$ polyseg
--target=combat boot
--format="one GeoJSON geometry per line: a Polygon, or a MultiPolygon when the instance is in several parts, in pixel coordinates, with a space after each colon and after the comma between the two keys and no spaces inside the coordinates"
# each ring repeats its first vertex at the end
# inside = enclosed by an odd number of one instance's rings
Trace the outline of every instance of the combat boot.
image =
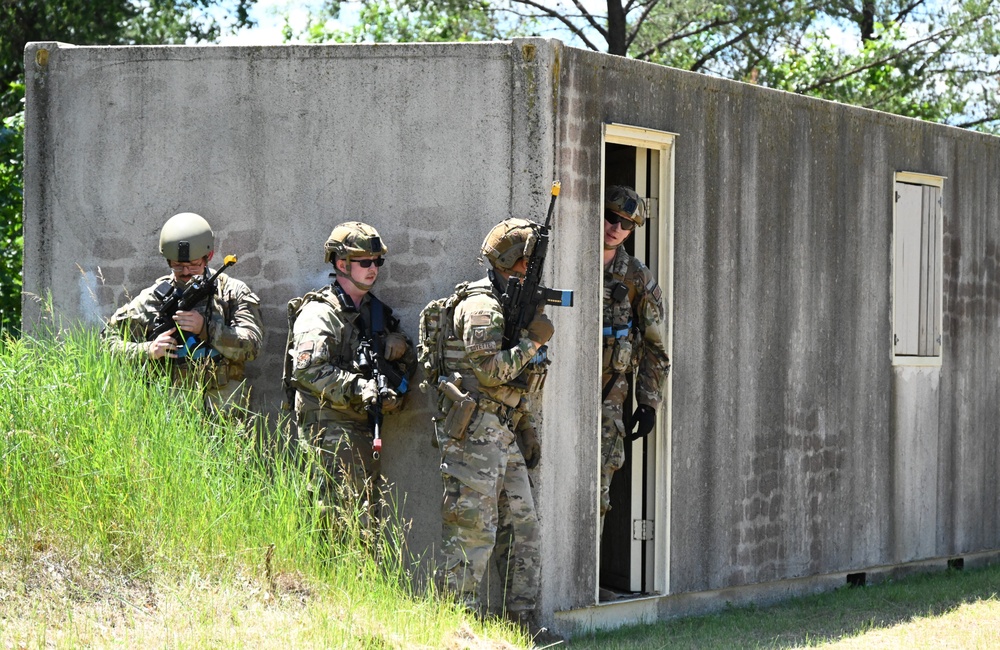
{"type": "Polygon", "coordinates": [[[518,610],[516,611],[506,610],[505,615],[506,618],[517,625],[525,628],[531,638],[534,647],[543,648],[548,648],[558,646],[565,642],[564,638],[545,627],[539,624],[536,610],[532,609],[528,610],[518,610]]]}

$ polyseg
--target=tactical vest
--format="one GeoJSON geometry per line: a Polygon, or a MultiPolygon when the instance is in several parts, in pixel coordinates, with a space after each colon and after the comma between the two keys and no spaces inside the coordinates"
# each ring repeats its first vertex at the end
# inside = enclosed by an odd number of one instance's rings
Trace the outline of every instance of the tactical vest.
{"type": "Polygon", "coordinates": [[[602,373],[629,373],[635,370],[641,355],[642,335],[635,320],[633,305],[642,287],[636,283],[636,274],[628,271],[634,271],[631,256],[626,266],[626,272],[621,274],[617,258],[612,264],[611,275],[613,281],[605,283],[602,340],[602,373]]]}
{"type": "MultiPolygon", "coordinates": [[[[288,301],[286,309],[288,326],[283,366],[282,384],[287,400],[281,404],[283,409],[290,410],[294,409],[296,388],[292,382],[292,357],[290,353],[294,340],[294,324],[305,305],[313,301],[323,302],[339,313],[346,309],[338,293],[339,289],[330,285],[319,290],[308,292],[304,296],[294,298],[288,301]]],[[[330,363],[336,367],[357,369],[356,346],[352,345],[352,336],[343,336],[335,347],[329,345],[330,363]]],[[[368,294],[370,299],[369,306],[371,321],[371,328],[380,335],[385,332],[385,323],[390,323],[392,328],[398,327],[398,321],[392,315],[391,309],[386,306],[373,294],[368,294]]],[[[391,387],[401,395],[407,392],[407,379],[405,374],[397,373],[393,367],[389,378],[391,387]]],[[[359,312],[358,320],[354,326],[361,336],[365,336],[365,325],[359,312]]],[[[386,362],[385,366],[379,365],[383,372],[389,374],[391,363],[386,362]]],[[[383,361],[381,350],[377,350],[379,361],[383,361]]]]}
{"type": "Polygon", "coordinates": [[[463,282],[455,286],[455,292],[449,296],[433,300],[422,309],[419,316],[418,339],[419,339],[418,362],[423,368],[425,377],[419,387],[425,391],[429,387],[436,387],[439,377],[456,371],[464,374],[471,373],[472,368],[466,357],[464,341],[456,336],[454,325],[454,312],[457,305],[470,296],[493,293],[489,286],[473,286],[479,283],[463,282]]]}
{"type": "MultiPolygon", "coordinates": [[[[226,300],[228,276],[223,273],[217,278],[215,291],[204,303],[200,303],[194,308],[205,318],[206,340],[199,342],[193,335],[189,335],[177,351],[177,358],[169,362],[172,376],[177,379],[192,375],[205,390],[221,389],[228,385],[230,381],[241,381],[244,376],[244,363],[234,361],[224,356],[209,345],[211,329],[216,325],[213,315],[217,313],[225,324],[233,319],[236,307],[231,300],[226,300]]],[[[168,280],[164,280],[153,289],[152,294],[160,306],[167,300],[172,292],[180,289],[168,280]]]]}

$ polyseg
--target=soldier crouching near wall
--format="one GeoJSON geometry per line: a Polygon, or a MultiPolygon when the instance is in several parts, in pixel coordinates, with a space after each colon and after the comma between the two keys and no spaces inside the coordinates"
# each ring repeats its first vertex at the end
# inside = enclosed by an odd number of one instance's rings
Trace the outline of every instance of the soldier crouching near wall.
{"type": "Polygon", "coordinates": [[[162,227],[159,245],[161,254],[167,259],[172,273],[161,278],[112,315],[102,332],[103,339],[110,348],[139,361],[168,365],[175,384],[196,386],[203,390],[205,407],[209,413],[230,412],[242,413],[248,406],[249,389],[244,378],[245,364],[257,358],[262,342],[262,324],[259,308],[260,300],[245,283],[220,272],[213,275],[207,266],[214,256],[214,233],[205,219],[195,213],[179,213],[170,218],[162,227]],[[188,298],[203,292],[205,297],[189,308],[175,311],[171,317],[163,311],[176,306],[186,292],[188,298]]]}
{"type": "Polygon", "coordinates": [[[376,484],[381,470],[379,460],[381,416],[401,409],[416,357],[413,346],[389,308],[371,293],[388,250],[375,228],[360,222],[346,222],[335,227],[325,245],[325,260],[335,267],[335,281],[328,286],[289,302],[290,333],[285,364],[286,389],[294,403],[300,446],[312,471],[314,496],[325,517],[339,518],[357,513],[366,527],[377,500],[376,484]]]}
{"type": "Polygon", "coordinates": [[[457,594],[470,609],[479,610],[478,592],[492,552],[504,583],[505,611],[511,619],[533,625],[539,585],[539,554],[538,521],[530,487],[525,457],[537,464],[539,450],[527,397],[529,389],[522,376],[537,353],[553,334],[553,325],[540,311],[512,347],[503,350],[504,315],[500,300],[510,276],[523,277],[528,256],[537,237],[536,224],[522,219],[507,219],[492,229],[483,243],[482,252],[492,265],[487,278],[467,285],[454,307],[452,348],[445,348],[444,368],[452,374],[452,387],[458,384],[462,393],[451,409],[460,410],[462,400],[475,400],[470,420],[450,416],[443,430],[437,432],[444,486],[442,546],[443,563],[436,578],[441,589],[457,594]]]}

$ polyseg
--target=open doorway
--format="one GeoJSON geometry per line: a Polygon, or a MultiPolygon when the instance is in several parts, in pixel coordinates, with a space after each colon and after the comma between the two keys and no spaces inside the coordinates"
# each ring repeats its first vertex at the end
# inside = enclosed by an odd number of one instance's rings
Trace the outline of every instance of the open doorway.
{"type": "MultiPolygon", "coordinates": [[[[625,443],[625,464],[614,475],[610,489],[611,509],[606,516],[599,544],[598,573],[598,602],[608,602],[650,595],[668,594],[669,538],[670,433],[670,380],[668,376],[663,404],[658,413],[655,430],[643,439],[625,443]]],[[[667,351],[671,354],[672,309],[673,157],[674,134],[614,124],[604,126],[602,166],[602,188],[614,185],[631,186],[647,203],[647,223],[625,242],[626,250],[648,266],[660,284],[666,309],[667,351]]],[[[625,430],[630,431],[629,417],[634,410],[633,383],[631,377],[625,407],[625,430]]]]}

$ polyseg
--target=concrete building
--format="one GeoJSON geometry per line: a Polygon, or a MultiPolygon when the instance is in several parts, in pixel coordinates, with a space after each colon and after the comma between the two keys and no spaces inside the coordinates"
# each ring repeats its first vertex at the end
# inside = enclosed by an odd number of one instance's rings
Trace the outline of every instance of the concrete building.
{"type": "MultiPolygon", "coordinates": [[[[166,268],[156,249],[158,229],[176,211],[198,211],[216,228],[219,251],[240,256],[233,273],[262,296],[267,337],[264,355],[249,367],[261,410],[278,411],[286,300],[329,282],[321,243],[341,220],[361,219],[380,229],[391,251],[376,291],[415,336],[420,307],[483,271],[474,260],[488,227],[510,215],[542,218],[553,178],[562,180],[549,267],[550,285],[576,291],[576,307],[550,311],[556,326],[552,368],[543,397],[542,461],[535,474],[543,542],[542,605],[546,621],[564,633],[704,611],[729,603],[765,602],[914,568],[992,561],[1000,549],[998,462],[1000,265],[1000,140],[994,137],[566,47],[556,40],[529,39],[484,44],[233,47],[85,47],[35,42],[26,49],[25,291],[50,292],[58,314],[96,326],[132,293],[150,284],[166,268]],[[632,184],[649,199],[653,217],[636,242],[668,297],[672,375],[655,435],[633,446],[629,468],[619,473],[600,560],[597,556],[602,188],[612,182],[632,184]],[[599,603],[602,583],[620,597],[599,603]]],[[[414,550],[432,549],[440,529],[438,456],[429,443],[430,398],[417,393],[410,411],[386,425],[383,467],[405,493],[414,550]]],[[[30,297],[24,311],[28,331],[41,314],[30,297]]]]}

